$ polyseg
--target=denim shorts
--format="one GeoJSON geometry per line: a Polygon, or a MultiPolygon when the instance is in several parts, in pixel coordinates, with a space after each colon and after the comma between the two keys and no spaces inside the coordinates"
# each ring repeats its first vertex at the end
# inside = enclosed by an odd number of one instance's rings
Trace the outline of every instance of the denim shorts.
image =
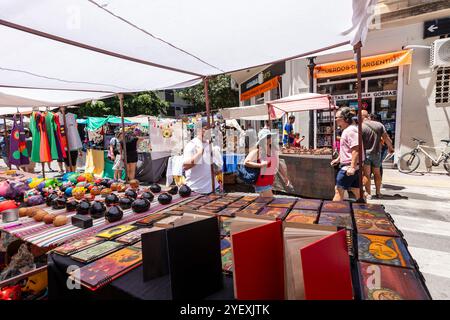
{"type": "Polygon", "coordinates": [[[260,193],[265,191],[272,190],[272,185],[262,186],[256,186],[255,184],[254,188],[255,186],[255,191],[256,193],[260,193]]]}
{"type": "Polygon", "coordinates": [[[381,154],[379,153],[377,154],[366,154],[365,160],[364,161],[364,165],[370,166],[376,168],[380,168],[382,165],[381,154]]]}
{"type": "Polygon", "coordinates": [[[359,170],[356,170],[354,175],[349,176],[346,174],[346,170],[340,169],[338,173],[337,172],[336,182],[336,186],[345,190],[347,190],[351,188],[359,188],[359,170]]]}

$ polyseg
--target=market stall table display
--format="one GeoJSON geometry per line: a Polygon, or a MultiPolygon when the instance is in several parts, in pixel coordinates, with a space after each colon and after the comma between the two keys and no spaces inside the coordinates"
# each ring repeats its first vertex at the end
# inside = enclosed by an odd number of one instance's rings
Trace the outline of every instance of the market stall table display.
{"type": "MultiPolygon", "coordinates": [[[[424,280],[403,239],[389,215],[381,205],[362,205],[345,201],[336,202],[288,197],[262,198],[252,194],[229,193],[224,195],[211,194],[190,199],[165,211],[163,215],[156,216],[146,225],[131,223],[133,228],[113,235],[110,239],[99,239],[99,234],[93,234],[84,241],[80,241],[55,249],[49,256],[49,281],[50,297],[68,298],[92,298],[96,299],[119,298],[148,299],[170,299],[170,288],[165,277],[144,281],[142,277],[144,270],[140,256],[136,258],[140,261],[132,267],[124,267],[128,272],[117,271],[118,277],[114,276],[93,293],[89,290],[68,290],[65,286],[68,277],[67,268],[70,264],[84,267],[89,265],[92,270],[118,255],[125,253],[124,248],[132,248],[129,254],[138,254],[136,250],[142,248],[140,237],[168,228],[178,228],[183,218],[196,219],[201,216],[218,218],[221,237],[220,247],[223,276],[223,287],[214,294],[202,297],[219,299],[242,298],[255,299],[271,298],[305,299],[326,298],[326,288],[341,288],[340,298],[371,300],[394,299],[431,299],[424,280]],[[301,239],[311,238],[310,246],[302,247],[303,264],[299,265],[290,260],[284,262],[281,254],[278,265],[303,267],[304,279],[300,282],[302,287],[287,287],[287,296],[284,295],[284,282],[266,283],[265,290],[259,291],[254,275],[245,274],[250,270],[256,270],[260,259],[277,260],[276,256],[266,257],[271,251],[282,252],[284,240],[288,247],[293,245],[289,239],[296,239],[295,234],[302,234],[301,239]],[[318,294],[311,284],[318,280],[311,276],[311,267],[321,270],[311,257],[320,252],[324,253],[331,249],[346,253],[342,269],[351,271],[348,282],[345,276],[330,277],[334,281],[319,288],[324,292],[318,294]],[[73,259],[73,254],[91,251],[100,253],[90,264],[83,264],[73,259]],[[261,243],[265,244],[267,239],[271,241],[272,245],[253,257],[254,263],[247,258],[261,243]],[[373,272],[380,272],[381,286],[376,288],[367,280],[373,272]],[[276,238],[260,238],[261,233],[275,234],[285,234],[278,247],[276,238]],[[381,229],[386,230],[383,237],[383,231],[364,233],[368,224],[375,224],[381,229]],[[109,241],[117,244],[114,249],[101,248],[100,244],[109,241]],[[398,236],[391,236],[392,225],[398,236]],[[317,249],[306,251],[312,244],[317,249]],[[344,241],[344,247],[339,247],[340,242],[344,241]],[[107,254],[100,254],[104,250],[107,254]]],[[[296,283],[299,279],[288,274],[288,278],[296,283]]],[[[340,254],[334,251],[328,257],[340,254]]],[[[268,270],[262,265],[258,266],[263,270],[268,270]]],[[[333,273],[325,268],[323,272],[333,273]]]]}

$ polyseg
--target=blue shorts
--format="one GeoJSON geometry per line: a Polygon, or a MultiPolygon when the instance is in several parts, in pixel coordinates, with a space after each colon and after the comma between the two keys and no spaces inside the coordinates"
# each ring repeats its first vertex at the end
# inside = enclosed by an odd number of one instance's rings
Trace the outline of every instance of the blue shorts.
{"type": "Polygon", "coordinates": [[[262,186],[256,186],[255,184],[254,188],[255,186],[255,192],[260,193],[265,191],[272,190],[272,185],[262,186]]]}
{"type": "Polygon", "coordinates": [[[376,168],[380,168],[382,165],[381,154],[379,153],[377,154],[366,154],[365,160],[364,161],[364,165],[370,166],[376,168]]]}
{"type": "Polygon", "coordinates": [[[356,170],[354,175],[349,176],[346,174],[346,170],[340,169],[338,173],[337,172],[336,182],[336,186],[345,190],[347,190],[351,188],[359,188],[359,170],[356,170]]]}

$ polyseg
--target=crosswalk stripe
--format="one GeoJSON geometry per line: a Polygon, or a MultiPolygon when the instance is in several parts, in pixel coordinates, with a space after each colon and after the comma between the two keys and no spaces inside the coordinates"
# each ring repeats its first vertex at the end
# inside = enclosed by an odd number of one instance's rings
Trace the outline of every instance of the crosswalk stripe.
{"type": "Polygon", "coordinates": [[[426,249],[424,248],[410,247],[408,248],[412,255],[419,265],[420,271],[424,273],[447,278],[450,278],[450,253],[441,251],[426,249]]]}
{"type": "Polygon", "coordinates": [[[450,222],[441,221],[437,220],[426,219],[415,217],[411,217],[400,215],[393,215],[394,221],[398,228],[402,231],[408,231],[428,234],[435,235],[446,236],[450,237],[450,222]]]}

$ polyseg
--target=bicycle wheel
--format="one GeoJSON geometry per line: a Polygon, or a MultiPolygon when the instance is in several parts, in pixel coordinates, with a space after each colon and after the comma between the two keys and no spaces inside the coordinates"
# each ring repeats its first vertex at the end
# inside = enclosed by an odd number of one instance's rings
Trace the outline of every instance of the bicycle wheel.
{"type": "Polygon", "coordinates": [[[410,152],[401,156],[398,161],[398,170],[403,173],[410,173],[416,170],[418,167],[420,163],[420,159],[416,153],[414,152],[410,152]]]}
{"type": "Polygon", "coordinates": [[[446,171],[450,174],[450,158],[446,158],[443,163],[443,165],[446,171]]]}

